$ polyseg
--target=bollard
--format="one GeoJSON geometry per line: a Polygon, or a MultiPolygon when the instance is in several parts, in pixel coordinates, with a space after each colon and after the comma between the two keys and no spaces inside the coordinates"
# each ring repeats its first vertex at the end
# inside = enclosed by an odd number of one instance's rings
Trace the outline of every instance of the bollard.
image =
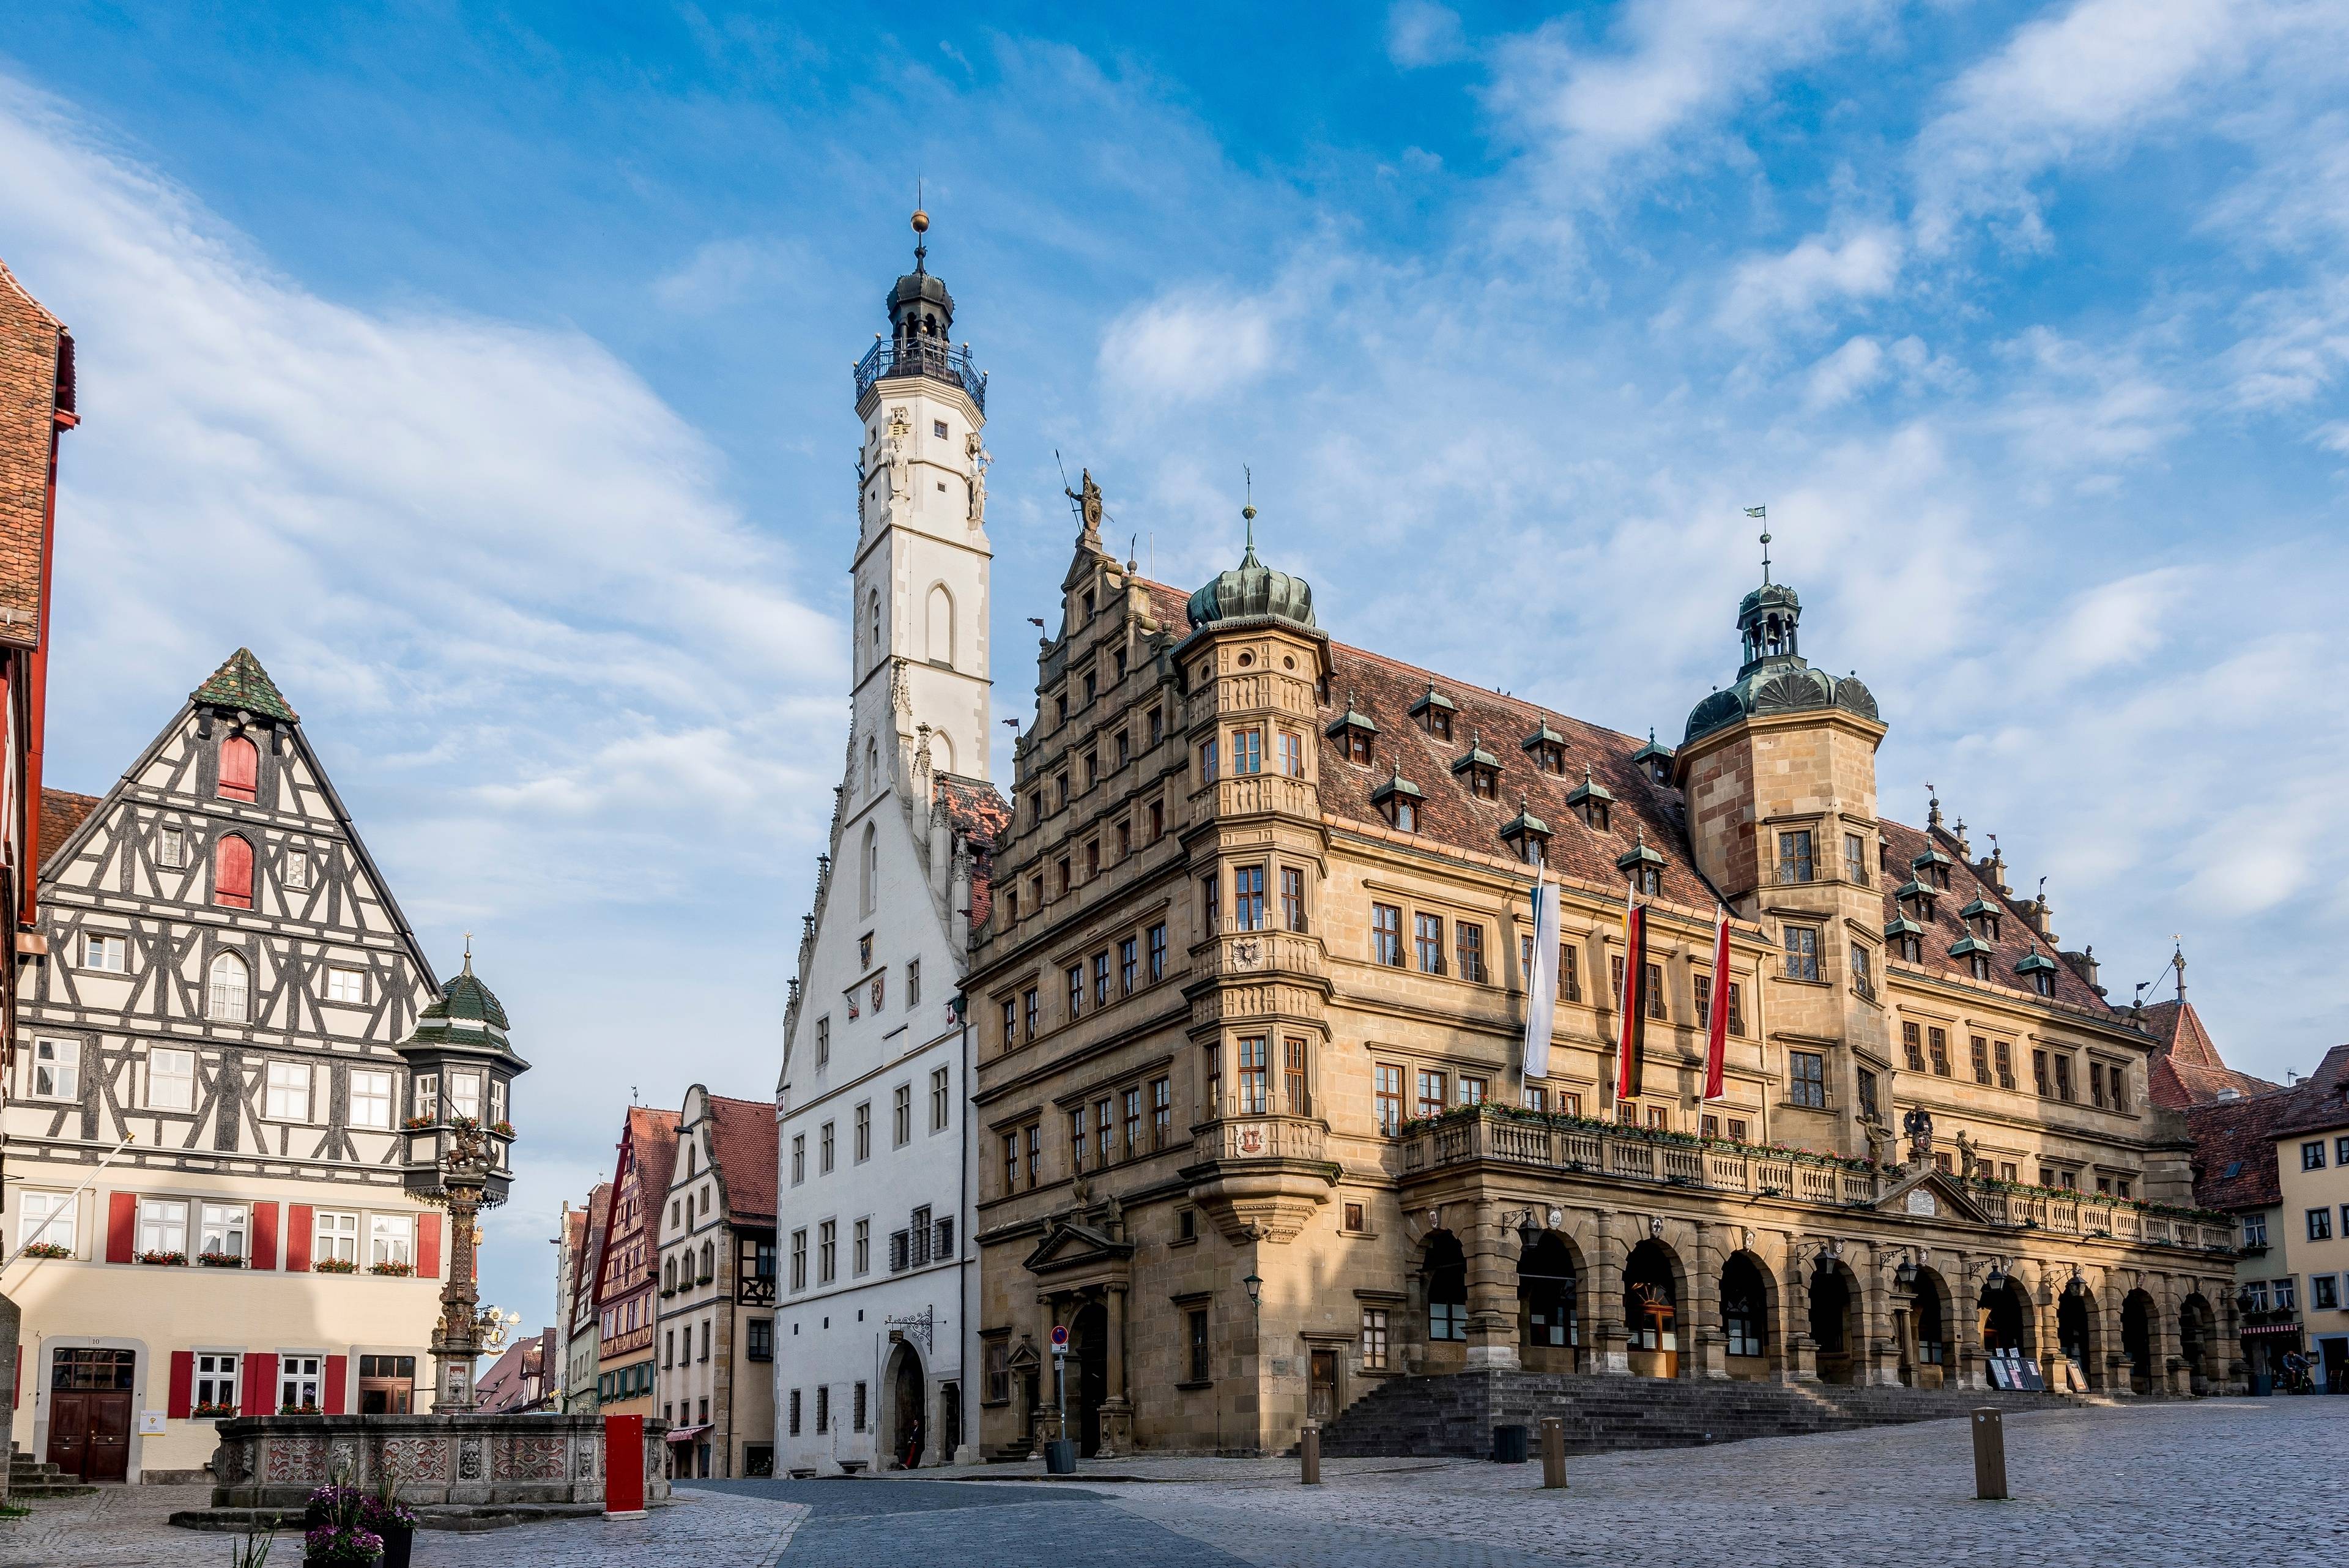
{"type": "Polygon", "coordinates": [[[1539,1422],[1544,1489],[1561,1490],[1567,1488],[1566,1461],[1562,1418],[1552,1417],[1544,1418],[1539,1422]]]}
{"type": "Polygon", "coordinates": [[[1321,1433],[1317,1422],[1307,1421],[1300,1435],[1301,1485],[1318,1485],[1321,1483],[1320,1469],[1320,1444],[1321,1433]]]}
{"type": "Polygon", "coordinates": [[[1973,1410],[1971,1421],[1978,1500],[1990,1501],[2009,1499],[2002,1413],[1999,1409],[1985,1407],[1973,1410]]]}

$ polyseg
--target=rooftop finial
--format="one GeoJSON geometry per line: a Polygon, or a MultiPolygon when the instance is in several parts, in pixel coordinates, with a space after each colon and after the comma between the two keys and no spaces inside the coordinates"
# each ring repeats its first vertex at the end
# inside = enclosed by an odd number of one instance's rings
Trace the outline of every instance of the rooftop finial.
{"type": "Polygon", "coordinates": [[[917,192],[916,206],[911,216],[911,226],[916,237],[916,254],[917,274],[926,273],[926,244],[923,239],[929,225],[929,217],[923,206],[921,176],[917,171],[917,192]]]}
{"type": "Polygon", "coordinates": [[[1933,784],[1928,780],[1929,802],[1928,834],[1941,829],[1942,820],[1940,806],[1933,784]]]}
{"type": "Polygon", "coordinates": [[[1767,510],[1765,505],[1744,508],[1744,515],[1763,521],[1764,530],[1760,535],[1760,542],[1763,548],[1763,560],[1764,582],[1766,587],[1770,582],[1770,561],[1768,554],[1768,547],[1772,541],[1767,526],[1767,510]]]}
{"type": "Polygon", "coordinates": [[[464,936],[463,973],[469,976],[472,973],[472,961],[471,946],[472,934],[469,930],[464,936]]]}
{"type": "Polygon", "coordinates": [[[1246,539],[1247,556],[1254,557],[1253,524],[1257,512],[1252,504],[1252,470],[1244,463],[1244,499],[1243,516],[1246,526],[1246,539]]]}
{"type": "Polygon", "coordinates": [[[2187,962],[2182,954],[2182,938],[2174,937],[2174,948],[2171,964],[2175,971],[2178,1000],[2182,1003],[2186,995],[2186,970],[2187,962]]]}

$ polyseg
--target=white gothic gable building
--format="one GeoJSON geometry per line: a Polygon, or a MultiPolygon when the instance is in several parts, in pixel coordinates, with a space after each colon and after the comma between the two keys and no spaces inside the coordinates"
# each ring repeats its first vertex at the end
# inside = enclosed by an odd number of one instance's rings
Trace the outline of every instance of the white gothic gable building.
{"type": "Polygon", "coordinates": [[[775,1328],[775,1442],[780,1469],[836,1474],[843,1467],[945,1462],[970,1441],[961,1342],[975,1263],[968,1243],[968,1052],[957,1001],[974,911],[985,918],[991,846],[1008,809],[987,778],[989,712],[983,378],[950,337],[953,301],[917,245],[916,271],[899,278],[888,296],[890,327],[854,373],[860,434],[859,529],[852,571],[853,726],[832,831],[800,949],[778,1091],[777,1244],[781,1253],[775,1328]]]}

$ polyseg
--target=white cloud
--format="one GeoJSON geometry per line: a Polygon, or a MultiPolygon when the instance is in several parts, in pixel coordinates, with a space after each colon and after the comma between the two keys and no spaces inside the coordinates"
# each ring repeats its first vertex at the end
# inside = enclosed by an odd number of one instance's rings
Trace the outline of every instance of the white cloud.
{"type": "Polygon", "coordinates": [[[2170,628],[2165,624],[2190,587],[2190,575],[2175,568],[2164,568],[2103,584],[2079,596],[2061,614],[2061,621],[2045,649],[2044,667],[2059,680],[2075,680],[2117,666],[2142,662],[2163,644],[2170,628]]]}
{"type": "Polygon", "coordinates": [[[1469,51],[1458,13],[1430,0],[1398,0],[1388,9],[1386,44],[1389,59],[1400,68],[1411,69],[1448,63],[1464,57],[1469,51]]]}
{"type": "Polygon", "coordinates": [[[1842,302],[1881,298],[1890,293],[1899,278],[1903,246],[1897,230],[1872,224],[1837,241],[1815,234],[1779,255],[1748,257],[1736,265],[1715,321],[1722,330],[1741,338],[1760,339],[1806,327],[1842,302]]]}
{"type": "Polygon", "coordinates": [[[1181,402],[1225,393],[1255,379],[1271,365],[1279,309],[1268,298],[1193,292],[1146,302],[1116,319],[1104,332],[1098,363],[1102,378],[1143,402],[1181,402]]]}
{"type": "Polygon", "coordinates": [[[1874,338],[1856,336],[1814,365],[1806,380],[1806,403],[1815,410],[1845,402],[1877,383],[1884,376],[1885,350],[1874,338]]]}
{"type": "Polygon", "coordinates": [[[680,314],[705,315],[739,304],[757,292],[811,265],[804,249],[737,237],[705,242],[682,265],[654,281],[653,293],[661,305],[680,314]]]}

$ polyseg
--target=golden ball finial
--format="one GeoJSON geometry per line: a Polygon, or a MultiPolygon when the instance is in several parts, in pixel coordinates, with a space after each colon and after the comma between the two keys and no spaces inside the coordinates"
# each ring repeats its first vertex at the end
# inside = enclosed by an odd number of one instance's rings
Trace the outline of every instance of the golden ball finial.
{"type": "Polygon", "coordinates": [[[929,226],[929,217],[926,211],[917,208],[911,216],[911,224],[915,233],[918,234],[925,234],[929,226]]]}

